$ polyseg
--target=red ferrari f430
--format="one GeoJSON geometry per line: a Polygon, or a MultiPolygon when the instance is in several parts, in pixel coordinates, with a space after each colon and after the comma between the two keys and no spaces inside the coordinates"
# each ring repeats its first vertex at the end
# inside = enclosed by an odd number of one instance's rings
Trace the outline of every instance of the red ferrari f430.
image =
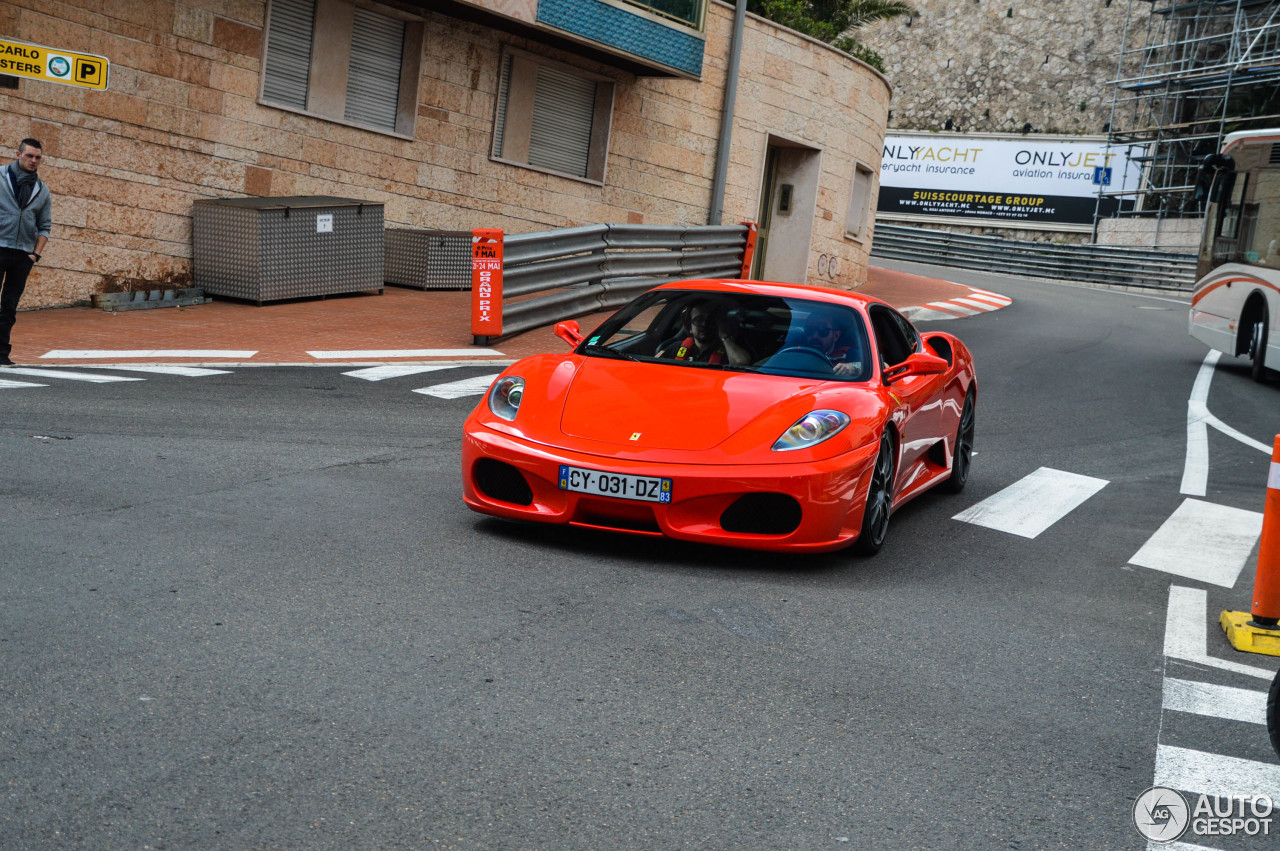
{"type": "Polygon", "coordinates": [[[573,347],[568,354],[543,354],[519,360],[500,375],[466,422],[461,454],[466,505],[487,515],[764,550],[820,552],[851,546],[872,555],[884,545],[892,511],[935,485],[954,493],[965,487],[972,455],[977,391],[974,364],[968,348],[950,333],[919,333],[905,317],[881,300],[847,291],[741,280],[693,280],[666,284],[643,294],[585,336],[574,321],[560,323],[555,332],[573,347]]]}

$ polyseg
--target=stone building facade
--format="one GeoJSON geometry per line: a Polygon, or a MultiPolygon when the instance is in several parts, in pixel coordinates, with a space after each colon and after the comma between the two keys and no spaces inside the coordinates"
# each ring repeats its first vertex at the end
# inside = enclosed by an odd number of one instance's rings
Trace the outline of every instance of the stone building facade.
{"type": "Polygon", "coordinates": [[[917,14],[870,25],[859,32],[859,38],[884,57],[887,75],[896,92],[889,124],[892,130],[942,130],[950,119],[953,129],[963,132],[1021,132],[1028,123],[1034,132],[1095,135],[1106,132],[1123,41],[1127,28],[1131,50],[1146,34],[1150,4],[1108,0],[910,0],[917,14]]]}
{"type": "MultiPolygon", "coordinates": [[[[107,57],[111,61],[109,90],[98,92],[30,79],[0,93],[0,138],[12,144],[29,135],[45,143],[41,173],[55,194],[52,242],[30,280],[24,308],[84,303],[95,292],[185,283],[192,278],[192,202],[211,197],[326,195],[382,202],[388,225],[446,229],[496,227],[517,233],[595,223],[706,224],[710,207],[734,6],[712,0],[705,14],[703,63],[698,75],[637,76],[634,63],[609,61],[608,52],[575,51],[532,30],[490,25],[485,17],[441,13],[440,2],[359,4],[412,19],[420,37],[415,100],[389,133],[264,102],[262,84],[268,0],[75,0],[54,4],[0,1],[0,31],[11,39],[107,57]],[[602,177],[586,181],[514,164],[492,156],[495,110],[503,53],[513,49],[612,82],[612,119],[602,177]]],[[[759,220],[770,156],[793,171],[803,243],[787,235],[798,265],[786,279],[853,288],[865,281],[876,188],[857,179],[878,169],[891,89],[875,70],[820,43],[750,15],[747,21],[724,205],[725,223],[759,220]]],[[[476,1],[496,14],[529,0],[476,1]]]]}

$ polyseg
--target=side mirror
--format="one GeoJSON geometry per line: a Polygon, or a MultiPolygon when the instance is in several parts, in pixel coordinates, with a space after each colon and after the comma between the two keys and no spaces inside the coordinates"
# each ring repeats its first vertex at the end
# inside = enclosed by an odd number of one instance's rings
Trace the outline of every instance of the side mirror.
{"type": "Polygon", "coordinates": [[[568,320],[554,325],[554,333],[560,338],[568,343],[574,348],[581,344],[584,338],[580,330],[580,326],[576,320],[568,320]]]}
{"type": "Polygon", "coordinates": [[[884,380],[886,384],[891,384],[910,376],[921,375],[932,375],[944,373],[951,367],[946,360],[937,356],[921,352],[912,354],[904,361],[886,370],[884,374],[884,380]]]}

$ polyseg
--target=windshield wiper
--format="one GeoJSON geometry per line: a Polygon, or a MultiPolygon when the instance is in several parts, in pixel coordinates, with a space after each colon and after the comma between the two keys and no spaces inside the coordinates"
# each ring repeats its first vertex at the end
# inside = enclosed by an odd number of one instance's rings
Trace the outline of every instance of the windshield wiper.
{"type": "Polygon", "coordinates": [[[582,353],[632,361],[640,360],[637,356],[599,345],[584,345],[581,349],[582,353]]]}

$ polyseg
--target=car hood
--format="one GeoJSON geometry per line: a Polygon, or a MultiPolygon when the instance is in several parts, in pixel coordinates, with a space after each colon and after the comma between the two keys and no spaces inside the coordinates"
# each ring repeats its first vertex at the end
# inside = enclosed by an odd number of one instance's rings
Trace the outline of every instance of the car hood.
{"type": "Polygon", "coordinates": [[[812,409],[813,391],[824,382],[681,366],[588,358],[581,364],[565,394],[559,429],[566,437],[640,450],[650,449],[696,451],[714,448],[765,416],[778,433],[812,409]]]}

